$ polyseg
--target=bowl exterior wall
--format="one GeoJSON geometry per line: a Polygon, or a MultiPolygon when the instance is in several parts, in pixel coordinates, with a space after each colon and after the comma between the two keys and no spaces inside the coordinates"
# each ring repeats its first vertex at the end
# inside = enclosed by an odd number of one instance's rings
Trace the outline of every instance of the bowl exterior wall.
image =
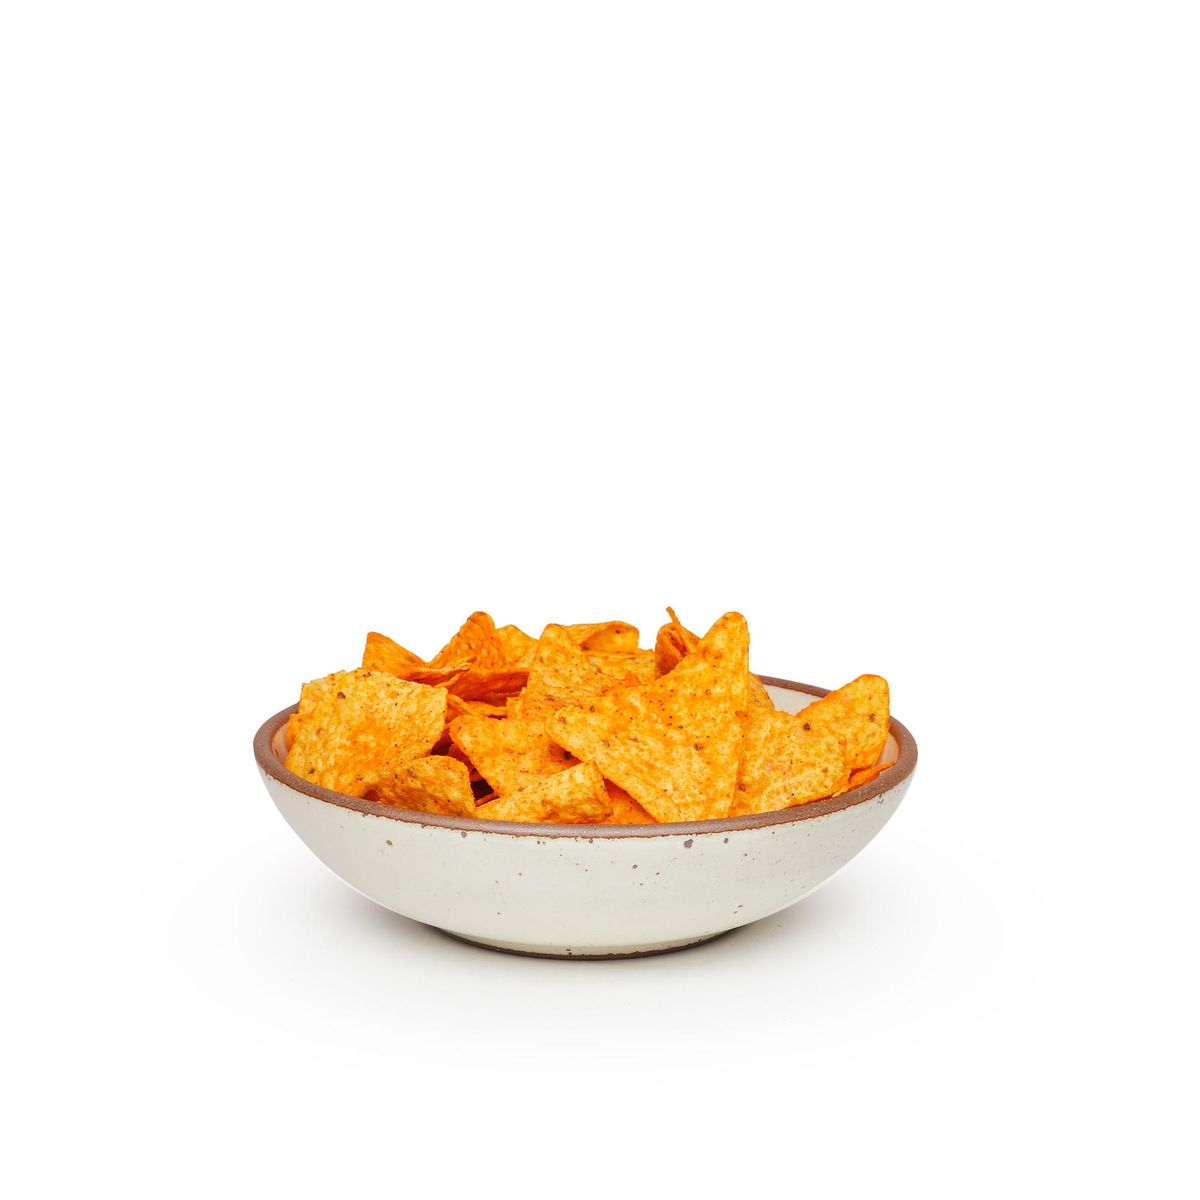
{"type": "Polygon", "coordinates": [[[262,772],[266,786],[280,812],[303,841],[334,873],[360,892],[390,910],[466,938],[531,952],[588,955],[636,953],[697,941],[768,916],[802,899],[854,857],[880,830],[899,805],[912,776],[873,799],[821,816],[758,828],[689,835],[666,833],[643,836],[536,836],[451,829],[362,813],[306,796],[262,772]]]}

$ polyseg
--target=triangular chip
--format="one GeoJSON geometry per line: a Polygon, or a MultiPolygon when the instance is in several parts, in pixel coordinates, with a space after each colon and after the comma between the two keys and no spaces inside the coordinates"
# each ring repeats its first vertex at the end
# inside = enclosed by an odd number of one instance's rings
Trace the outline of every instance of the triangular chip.
{"type": "Polygon", "coordinates": [[[836,734],[822,725],[806,729],[803,722],[795,715],[753,708],[742,717],[744,735],[743,750],[736,792],[729,814],[735,816],[779,810],[835,794],[845,788],[849,775],[843,744],[836,734]]]}
{"type": "Polygon", "coordinates": [[[665,676],[649,684],[612,693],[583,708],[563,708],[545,723],[550,739],[565,746],[583,761],[595,763],[605,777],[622,788],[659,821],[689,821],[727,816],[736,784],[742,736],[737,713],[746,709],[749,636],[743,616],[731,612],[718,620],[696,649],[665,676]]]}
{"type": "Polygon", "coordinates": [[[381,802],[432,813],[473,817],[476,809],[467,766],[457,759],[444,756],[430,756],[385,769],[376,790],[381,802]]]}
{"type": "Polygon", "coordinates": [[[806,725],[824,724],[844,741],[850,770],[857,770],[877,764],[886,743],[889,729],[889,691],[887,681],[878,675],[861,675],[850,683],[805,707],[798,715],[806,725]]]}
{"type": "MultiPolygon", "coordinates": [[[[672,608],[668,607],[667,611],[671,620],[658,631],[654,655],[656,675],[661,676],[670,672],[684,657],[693,652],[700,641],[699,637],[681,624],[672,608]]],[[[750,674],[748,689],[748,706],[772,711],[776,708],[765,687],[756,676],[750,674]]]]}
{"type": "Polygon", "coordinates": [[[603,779],[594,765],[582,763],[552,775],[535,781],[507,796],[493,800],[477,809],[476,815],[483,819],[526,822],[601,823],[612,813],[612,805],[603,779]]]}
{"type": "Polygon", "coordinates": [[[445,667],[431,667],[410,651],[384,635],[371,631],[367,636],[362,659],[362,668],[374,671],[385,671],[399,678],[436,686],[445,686],[454,681],[467,670],[467,665],[462,663],[445,667]]]}
{"type": "Polygon", "coordinates": [[[531,665],[538,641],[514,625],[506,625],[496,628],[496,635],[504,650],[506,660],[510,665],[528,668],[531,665]]]}
{"type": "Polygon", "coordinates": [[[576,762],[575,758],[547,737],[541,723],[513,718],[500,720],[470,715],[456,719],[450,726],[450,737],[488,783],[501,795],[506,795],[539,778],[556,772],[576,762]]]}
{"type": "Polygon", "coordinates": [[[550,624],[542,633],[533,662],[529,670],[528,682],[524,692],[514,706],[516,716],[540,723],[563,706],[583,704],[614,688],[616,681],[593,663],[564,627],[550,624]]]}
{"type": "Polygon", "coordinates": [[[360,797],[378,786],[384,770],[428,753],[441,736],[446,708],[445,690],[405,681],[385,672],[360,669],[335,674],[303,685],[293,744],[285,760],[287,768],[306,780],[347,795],[360,797]]]}
{"type": "MultiPolygon", "coordinates": [[[[464,699],[504,698],[520,691],[527,679],[527,669],[502,662],[497,665],[485,665],[466,658],[435,665],[423,663],[418,657],[386,636],[373,632],[368,634],[363,656],[363,668],[387,671],[403,679],[444,687],[464,699]]],[[[483,649],[485,658],[490,662],[496,659],[495,647],[488,643],[484,624],[472,617],[456,637],[459,649],[466,655],[472,642],[483,649]]],[[[475,614],[482,619],[487,614],[475,614]]]]}
{"type": "Polygon", "coordinates": [[[446,646],[430,660],[430,665],[436,667],[449,666],[460,663],[469,663],[481,668],[499,668],[505,666],[507,661],[504,645],[498,636],[492,619],[486,612],[476,612],[470,616],[446,646]]]}
{"type": "Polygon", "coordinates": [[[368,632],[361,665],[368,670],[384,670],[403,678],[406,668],[425,666],[424,660],[385,635],[375,632],[368,632]]]}

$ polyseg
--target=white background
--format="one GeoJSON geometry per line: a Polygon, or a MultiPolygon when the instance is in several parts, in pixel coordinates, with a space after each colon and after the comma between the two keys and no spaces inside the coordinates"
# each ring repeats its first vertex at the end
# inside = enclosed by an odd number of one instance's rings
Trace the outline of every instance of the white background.
{"type": "Polygon", "coordinates": [[[1196,1049],[1196,457],[1198,228],[1196,10],[1186,3],[493,4],[41,3],[6,4],[0,22],[0,287],[3,397],[6,1082],[9,1194],[236,1195],[877,1195],[904,1187],[923,1195],[1193,1195],[1196,1049]],[[880,671],[922,752],[910,795],[882,836],[812,901],[705,948],[651,960],[593,964],[530,961],[472,950],[375,908],[324,871],[273,811],[250,759],[251,733],[309,678],[353,664],[369,627],[431,654],[474,607],[537,632],[545,620],[631,619],[651,636],[669,602],[697,629],[730,607],[748,615],[757,670],[826,685],[880,671]]]}

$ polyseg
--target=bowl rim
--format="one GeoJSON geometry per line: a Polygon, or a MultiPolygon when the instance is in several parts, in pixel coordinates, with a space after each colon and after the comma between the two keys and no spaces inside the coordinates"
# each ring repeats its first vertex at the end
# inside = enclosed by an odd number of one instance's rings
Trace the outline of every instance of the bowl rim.
{"type": "MultiPolygon", "coordinates": [[[[837,796],[765,813],[688,822],[663,822],[633,825],[596,825],[549,823],[523,823],[431,814],[345,795],[306,780],[288,770],[274,753],[273,742],[280,728],[299,707],[295,703],[268,718],[256,732],[253,743],[255,759],[263,773],[294,792],[350,810],[401,822],[461,831],[464,837],[470,832],[491,833],[520,837],[560,837],[589,838],[683,836],[754,829],[817,818],[868,802],[900,785],[914,773],[918,755],[915,739],[902,723],[891,717],[889,729],[898,746],[898,761],[872,780],[837,796]]],[[[822,698],[830,689],[769,676],[758,675],[762,684],[822,698]]]]}

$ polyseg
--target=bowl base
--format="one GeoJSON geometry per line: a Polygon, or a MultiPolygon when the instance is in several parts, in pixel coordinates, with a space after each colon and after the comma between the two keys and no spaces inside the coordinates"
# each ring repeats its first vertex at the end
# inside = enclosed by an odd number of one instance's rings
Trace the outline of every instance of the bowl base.
{"type": "Polygon", "coordinates": [[[651,956],[684,949],[711,941],[731,931],[725,930],[695,938],[641,945],[579,948],[522,944],[481,938],[444,929],[440,929],[447,936],[469,944],[510,954],[544,958],[607,960],[651,956]]]}

